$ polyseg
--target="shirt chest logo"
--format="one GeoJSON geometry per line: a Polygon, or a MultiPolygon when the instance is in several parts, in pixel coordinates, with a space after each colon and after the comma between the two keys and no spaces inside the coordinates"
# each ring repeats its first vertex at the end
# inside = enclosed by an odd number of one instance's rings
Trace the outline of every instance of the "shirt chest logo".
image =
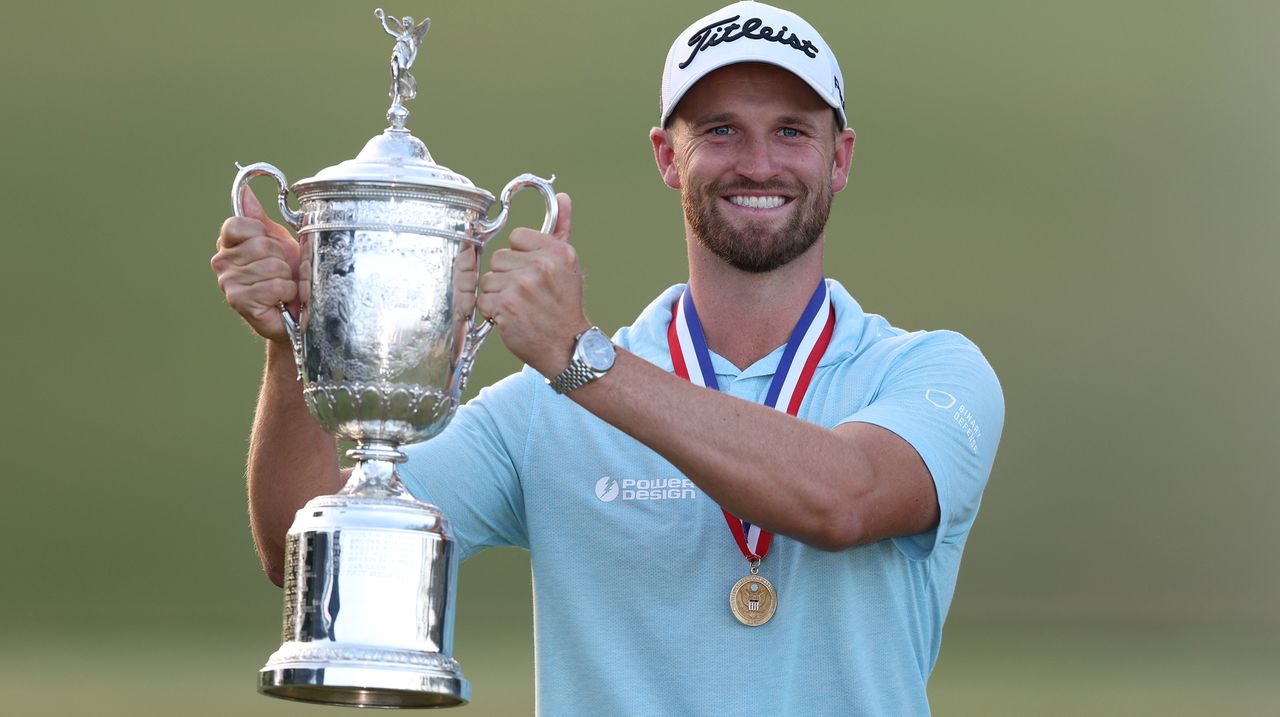
{"type": "Polygon", "coordinates": [[[612,502],[617,498],[620,492],[618,481],[610,476],[604,476],[596,483],[595,490],[596,497],[603,502],[612,502]]]}
{"type": "Polygon", "coordinates": [[[642,478],[638,479],[626,478],[620,480],[607,475],[602,477],[596,482],[594,490],[596,498],[602,502],[608,503],[620,500],[625,502],[636,501],[661,501],[694,500],[698,497],[699,492],[695,484],[687,478],[656,478],[652,479],[642,478]]]}

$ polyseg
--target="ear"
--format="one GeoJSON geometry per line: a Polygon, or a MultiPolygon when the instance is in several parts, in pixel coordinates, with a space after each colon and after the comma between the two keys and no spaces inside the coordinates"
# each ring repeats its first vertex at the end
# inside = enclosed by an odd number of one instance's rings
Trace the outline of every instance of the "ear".
{"type": "Polygon", "coordinates": [[[655,127],[650,130],[650,138],[656,162],[664,182],[670,188],[677,189],[681,187],[680,178],[675,165],[675,152],[670,131],[655,127]]]}
{"type": "Polygon", "coordinates": [[[835,147],[831,177],[832,188],[833,192],[839,192],[847,186],[853,152],[856,139],[856,132],[851,128],[846,128],[836,136],[835,147]]]}

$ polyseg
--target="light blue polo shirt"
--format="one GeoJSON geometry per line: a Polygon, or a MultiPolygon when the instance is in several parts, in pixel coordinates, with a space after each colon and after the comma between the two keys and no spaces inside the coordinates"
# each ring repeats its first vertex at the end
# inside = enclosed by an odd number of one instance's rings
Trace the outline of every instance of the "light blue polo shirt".
{"type": "MultiPolygon", "coordinates": [[[[778,588],[778,610],[771,621],[755,629],[738,623],[728,609],[728,592],[748,568],[716,505],[662,457],[547,387],[541,375],[529,368],[479,392],[440,436],[411,448],[401,473],[412,493],[439,506],[452,523],[463,558],[490,546],[522,546],[531,550],[534,585],[537,705],[543,716],[878,715],[928,715],[926,682],[935,662],[962,552],[995,456],[1003,422],[1003,393],[988,363],[972,342],[953,332],[904,332],[862,309],[837,282],[829,280],[838,321],[797,417],[828,427],[855,421],[878,424],[906,439],[922,456],[936,484],[942,517],[936,531],[828,553],[778,535],[760,571],[778,588]]],[[[669,288],[614,339],[618,345],[671,372],[667,340],[672,305],[684,288],[669,288]]],[[[762,401],[784,347],[742,371],[713,352],[712,361],[721,390],[749,401],[762,401]]]]}

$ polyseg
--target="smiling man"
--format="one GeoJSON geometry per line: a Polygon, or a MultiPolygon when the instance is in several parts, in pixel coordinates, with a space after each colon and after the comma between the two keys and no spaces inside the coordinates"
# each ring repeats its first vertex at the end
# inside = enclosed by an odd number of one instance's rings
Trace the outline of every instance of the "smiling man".
{"type": "Polygon", "coordinates": [[[682,191],[689,236],[733,268],[756,274],[773,271],[804,255],[822,237],[833,194],[845,185],[854,141],[853,130],[843,130],[825,103],[806,85],[789,72],[768,63],[734,64],[711,72],[683,97],[666,130],[655,129],[651,135],[665,182],[682,191]]]}
{"type": "MultiPolygon", "coordinates": [[[[544,715],[917,715],[929,713],[926,691],[965,544],[995,455],[1004,420],[1001,387],[974,344],[954,332],[907,332],[864,310],[822,266],[832,197],[847,185],[855,137],[846,120],[841,70],[825,40],[801,17],[768,5],[742,1],[694,22],[672,44],[663,74],[661,120],[649,134],[661,180],[681,193],[688,250],[688,282],[668,288],[612,340],[592,325],[584,309],[568,196],[560,195],[559,222],[550,235],[518,228],[479,281],[478,310],[494,320],[506,346],[528,365],[523,371],[483,390],[437,438],[412,447],[402,473],[411,491],[449,515],[463,558],[491,546],[514,545],[530,549],[535,583],[538,705],[544,715]]],[[[310,421],[274,305],[290,299],[296,249],[244,249],[287,245],[288,234],[257,212],[257,219],[227,220],[213,264],[230,303],[268,340],[268,363],[248,465],[254,535],[267,572],[279,583],[284,534],[297,507],[342,483],[332,439],[310,421]]]]}

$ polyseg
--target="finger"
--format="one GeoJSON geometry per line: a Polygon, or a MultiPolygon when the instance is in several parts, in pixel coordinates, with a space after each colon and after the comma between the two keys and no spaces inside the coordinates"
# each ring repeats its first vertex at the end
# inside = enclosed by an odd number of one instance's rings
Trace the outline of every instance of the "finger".
{"type": "Polygon", "coordinates": [[[254,237],[266,235],[266,226],[260,221],[252,218],[233,216],[224,221],[219,233],[218,245],[223,248],[230,248],[238,245],[254,237]]]}
{"type": "Polygon", "coordinates": [[[275,320],[279,320],[278,307],[279,303],[292,303],[297,296],[297,286],[294,282],[281,279],[273,279],[250,285],[239,285],[228,287],[225,294],[228,305],[252,323],[267,319],[267,327],[274,330],[275,320]]]}
{"type": "Polygon", "coordinates": [[[249,310],[259,307],[270,307],[294,301],[298,295],[298,284],[292,280],[278,277],[269,277],[250,283],[242,283],[227,287],[226,295],[229,304],[238,309],[242,308],[249,310]]]}
{"type": "Polygon", "coordinates": [[[298,283],[290,277],[282,276],[278,271],[268,267],[253,269],[237,267],[220,273],[217,277],[218,284],[230,304],[243,314],[244,308],[260,301],[273,304],[278,301],[289,301],[297,297],[298,283]]]}
{"type": "Polygon", "coordinates": [[[228,280],[248,284],[270,279],[282,279],[295,281],[292,267],[283,258],[273,257],[265,257],[253,262],[231,268],[224,272],[228,280]]]}
{"type": "Polygon", "coordinates": [[[480,315],[488,319],[492,319],[499,314],[498,300],[492,295],[482,295],[477,298],[476,308],[480,315]]]}
{"type": "Polygon", "coordinates": [[[501,292],[512,285],[513,279],[507,274],[489,272],[480,277],[478,285],[482,297],[491,297],[501,292]]]}
{"type": "Polygon", "coordinates": [[[526,227],[520,227],[512,230],[508,240],[509,247],[516,252],[527,252],[536,251],[543,248],[550,242],[559,241],[554,237],[526,227]]]}
{"type": "Polygon", "coordinates": [[[559,240],[567,242],[570,238],[572,204],[570,196],[566,193],[561,192],[556,195],[558,207],[558,213],[556,225],[553,228],[551,234],[559,240]]]}
{"type": "Polygon", "coordinates": [[[491,272],[507,272],[516,270],[523,266],[527,263],[527,259],[528,251],[519,251],[505,248],[494,252],[489,261],[489,267],[491,272]]]}
{"type": "Polygon", "coordinates": [[[264,259],[273,257],[293,265],[288,247],[264,235],[258,235],[245,240],[239,244],[221,249],[219,253],[225,262],[239,266],[245,266],[264,259]]]}

